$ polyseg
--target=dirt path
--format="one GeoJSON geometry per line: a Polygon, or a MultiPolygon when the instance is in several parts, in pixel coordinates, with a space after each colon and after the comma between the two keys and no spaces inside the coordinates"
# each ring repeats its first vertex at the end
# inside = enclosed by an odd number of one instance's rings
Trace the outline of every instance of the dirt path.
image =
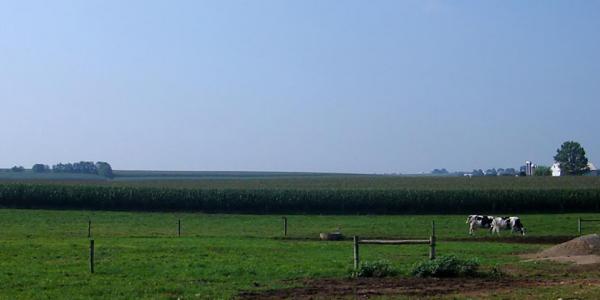
{"type": "MultiPolygon", "coordinates": [[[[239,299],[322,299],[369,298],[377,296],[388,296],[399,295],[419,297],[432,297],[457,293],[475,296],[482,293],[496,292],[518,288],[551,286],[561,284],[581,284],[583,280],[547,280],[515,278],[509,277],[505,278],[488,278],[484,279],[478,278],[427,279],[413,278],[385,278],[337,279],[305,280],[302,287],[266,291],[262,292],[244,292],[239,295],[239,299]]],[[[600,284],[600,280],[595,280],[594,284],[600,284]]]]}

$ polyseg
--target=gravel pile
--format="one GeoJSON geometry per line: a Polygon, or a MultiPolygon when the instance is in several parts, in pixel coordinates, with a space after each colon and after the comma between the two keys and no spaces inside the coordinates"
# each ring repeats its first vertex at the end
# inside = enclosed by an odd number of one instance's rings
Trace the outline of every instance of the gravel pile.
{"type": "Polygon", "coordinates": [[[566,256],[598,255],[600,255],[600,236],[597,234],[592,234],[588,235],[585,235],[547,249],[539,253],[536,257],[542,258],[546,258],[566,256]]]}

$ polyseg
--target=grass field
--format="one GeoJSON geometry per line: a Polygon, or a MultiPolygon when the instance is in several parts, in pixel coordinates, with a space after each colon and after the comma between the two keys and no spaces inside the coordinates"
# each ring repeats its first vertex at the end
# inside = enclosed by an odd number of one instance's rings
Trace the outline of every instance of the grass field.
{"type": "MultiPolygon", "coordinates": [[[[565,272],[566,267],[543,264],[522,263],[515,254],[536,251],[546,246],[536,242],[536,238],[547,236],[572,236],[576,234],[576,218],[584,215],[521,215],[529,234],[522,240],[534,243],[505,243],[503,238],[489,240],[486,232],[479,232],[476,237],[468,238],[464,215],[422,216],[335,216],[297,215],[289,216],[289,237],[282,238],[282,223],[280,215],[230,215],[187,213],[154,213],[24,210],[2,209],[0,213],[0,298],[8,299],[45,298],[159,298],[231,298],[243,291],[259,291],[300,285],[304,278],[345,278],[352,264],[352,247],[350,241],[324,242],[316,240],[319,232],[330,231],[340,228],[346,236],[359,235],[365,237],[425,237],[429,235],[430,221],[435,218],[439,240],[438,254],[442,255],[452,254],[467,258],[478,257],[486,270],[498,265],[516,267],[528,274],[542,274],[549,269],[565,272]],[[96,245],[96,274],[88,274],[87,218],[92,219],[92,230],[96,245]],[[182,237],[176,237],[178,219],[182,219],[182,237]]],[[[388,259],[405,276],[414,263],[427,258],[427,246],[368,246],[361,247],[362,260],[388,259]]],[[[559,286],[544,290],[545,295],[552,296],[576,289],[569,286],[559,286]]],[[[514,295],[526,295],[531,292],[530,287],[514,290],[514,295]]],[[[585,295],[599,295],[597,289],[590,288],[585,295]]],[[[598,227],[588,227],[588,232],[598,232],[598,227]]],[[[589,213],[586,217],[600,217],[589,213]]],[[[580,276],[589,276],[589,272],[580,276]]]]}

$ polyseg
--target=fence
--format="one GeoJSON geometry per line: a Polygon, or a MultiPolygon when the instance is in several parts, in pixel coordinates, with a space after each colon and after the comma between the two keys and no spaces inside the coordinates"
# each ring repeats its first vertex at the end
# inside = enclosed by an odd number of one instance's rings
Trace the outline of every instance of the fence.
{"type": "Polygon", "coordinates": [[[583,227],[583,223],[586,222],[600,222],[600,219],[586,219],[578,218],[578,234],[581,235],[582,233],[583,227]]]}
{"type": "Polygon", "coordinates": [[[389,245],[404,245],[425,244],[429,244],[430,248],[429,257],[432,261],[436,256],[436,246],[435,227],[435,223],[436,222],[432,221],[432,230],[431,235],[429,239],[417,240],[367,240],[369,239],[361,240],[358,236],[354,236],[353,240],[354,250],[354,269],[358,269],[360,263],[359,250],[359,244],[366,244],[389,245]]]}

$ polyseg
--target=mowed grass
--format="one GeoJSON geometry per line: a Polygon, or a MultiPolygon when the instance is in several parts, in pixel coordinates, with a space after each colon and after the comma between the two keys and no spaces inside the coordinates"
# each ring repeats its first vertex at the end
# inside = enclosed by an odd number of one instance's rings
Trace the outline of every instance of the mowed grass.
{"type": "MultiPolygon", "coordinates": [[[[467,258],[478,257],[485,268],[499,264],[520,263],[515,254],[539,250],[543,245],[488,242],[480,242],[476,236],[472,242],[444,241],[448,239],[466,237],[465,216],[319,216],[297,215],[289,216],[289,237],[283,240],[281,216],[265,215],[234,215],[109,212],[25,210],[2,209],[0,215],[0,298],[12,299],[101,298],[111,299],[166,298],[232,298],[241,291],[268,289],[297,285],[299,279],[310,278],[345,277],[352,265],[352,246],[349,241],[323,242],[316,240],[320,232],[336,230],[339,226],[346,236],[357,235],[368,237],[428,237],[431,219],[435,219],[440,242],[437,252],[441,255],[456,255],[467,258]],[[87,227],[88,218],[92,220],[92,231],[96,246],[96,274],[89,274],[87,227]],[[182,219],[182,237],[177,237],[177,219],[182,219]]],[[[363,245],[360,256],[364,260],[387,259],[405,275],[415,262],[427,259],[428,247],[424,245],[398,246],[363,245]]],[[[531,236],[560,235],[576,235],[576,219],[581,215],[522,215],[531,236]]],[[[597,214],[583,216],[599,218],[597,214]]],[[[478,236],[483,237],[488,233],[480,232],[478,236]]]]}

